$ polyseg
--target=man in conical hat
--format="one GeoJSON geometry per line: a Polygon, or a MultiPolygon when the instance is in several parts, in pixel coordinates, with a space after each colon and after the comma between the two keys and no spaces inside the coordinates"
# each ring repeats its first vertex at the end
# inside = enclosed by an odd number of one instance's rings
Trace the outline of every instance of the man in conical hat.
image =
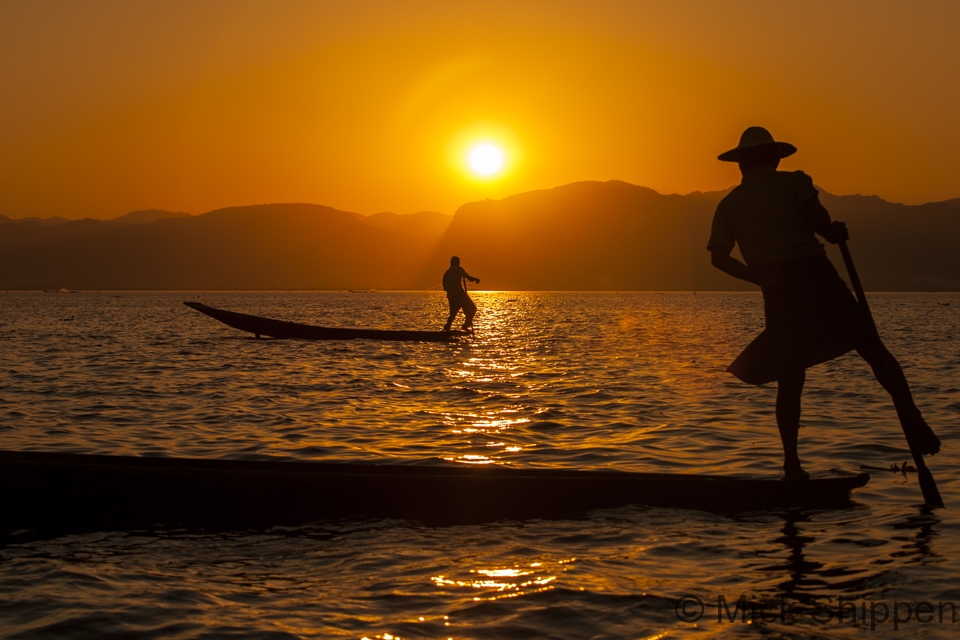
{"type": "Polygon", "coordinates": [[[868,362],[879,382],[891,394],[905,432],[913,435],[920,455],[937,453],[941,444],[914,404],[900,366],[871,329],[865,314],[827,257],[817,235],[834,244],[849,238],[844,223],[831,221],[829,214],[820,202],[811,178],[801,171],[785,172],[776,170],[780,160],[797,152],[793,145],[778,141],[763,127],[750,127],[743,132],[738,146],[720,155],[718,160],[739,163],[743,181],[718,203],[708,247],[715,267],[735,277],[759,285],[764,295],[765,329],[731,364],[727,370],[745,382],[758,385],[777,380],[776,417],[784,451],[784,480],[801,480],[810,477],[802,468],[797,447],[805,369],[855,349],[868,362]],[[739,246],[743,262],[730,255],[735,245],[739,246]]]}

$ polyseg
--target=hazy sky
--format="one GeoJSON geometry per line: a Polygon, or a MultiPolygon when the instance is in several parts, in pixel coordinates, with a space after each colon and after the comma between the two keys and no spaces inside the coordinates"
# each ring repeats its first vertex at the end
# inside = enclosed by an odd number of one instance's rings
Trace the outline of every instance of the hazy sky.
{"type": "Polygon", "coordinates": [[[875,194],[909,204],[960,196],[960,1],[781,1],[465,2],[185,1],[0,2],[0,214],[19,216],[113,217],[134,209],[159,208],[197,213],[228,205],[303,201],[363,212],[435,210],[448,213],[468,201],[589,179],[619,179],[667,192],[722,189],[739,181],[736,166],[716,161],[747,125],[762,124],[801,150],[781,166],[804,169],[830,192],[875,194]],[[464,167],[471,143],[497,143],[505,153],[505,169],[496,179],[478,180],[464,167]]]}

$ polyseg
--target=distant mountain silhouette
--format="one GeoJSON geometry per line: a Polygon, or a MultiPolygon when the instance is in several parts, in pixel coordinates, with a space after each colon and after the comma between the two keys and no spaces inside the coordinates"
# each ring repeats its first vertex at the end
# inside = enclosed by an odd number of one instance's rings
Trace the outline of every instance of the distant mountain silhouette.
{"type": "MultiPolygon", "coordinates": [[[[957,245],[960,240],[960,200],[911,206],[887,202],[876,196],[834,196],[821,191],[821,201],[835,218],[847,222],[851,237],[849,244],[865,287],[869,289],[893,291],[960,291],[960,252],[957,245]]],[[[843,264],[834,245],[828,245],[828,250],[837,265],[843,264]]]]}
{"type": "MultiPolygon", "coordinates": [[[[712,268],[706,249],[714,208],[727,191],[670,196],[620,181],[584,182],[464,205],[457,211],[434,262],[451,252],[460,254],[472,274],[478,275],[493,287],[507,289],[718,290],[747,290],[756,288],[712,268]]],[[[875,196],[833,196],[823,191],[821,199],[834,218],[847,222],[852,237],[849,243],[865,286],[873,290],[960,290],[960,253],[955,246],[960,234],[960,212],[948,202],[912,206],[889,203],[875,196]]],[[[828,250],[843,273],[838,251],[831,245],[828,250]]]]}
{"type": "Polygon", "coordinates": [[[706,245],[712,213],[723,194],[662,195],[653,190],[618,181],[604,182],[580,182],[546,190],[523,193],[497,201],[490,200],[463,205],[457,212],[440,248],[435,263],[447,254],[458,253],[471,274],[481,277],[483,283],[499,289],[588,290],[661,290],[728,289],[736,285],[710,265],[706,245]]]}
{"type": "MultiPolygon", "coordinates": [[[[463,205],[453,217],[433,212],[402,215],[383,213],[367,216],[313,204],[276,204],[226,208],[195,216],[165,217],[136,224],[118,224],[114,221],[83,220],[48,226],[33,220],[4,225],[0,235],[0,289],[435,289],[451,255],[460,255],[468,272],[481,278],[484,288],[542,290],[730,290],[754,288],[712,268],[705,248],[715,207],[726,191],[670,196],[620,181],[580,183],[463,205]]],[[[852,234],[850,244],[867,290],[960,290],[960,252],[954,247],[960,235],[960,200],[914,206],[889,203],[874,196],[833,196],[821,191],[821,199],[835,218],[846,221],[852,234]]],[[[829,247],[836,265],[842,265],[833,247],[829,247]]]]}
{"type": "Polygon", "coordinates": [[[55,226],[71,222],[70,220],[62,217],[56,216],[48,218],[30,217],[16,219],[12,219],[5,216],[0,215],[0,223],[8,222],[17,223],[33,223],[48,227],[55,226]]]}
{"type": "Polygon", "coordinates": [[[48,228],[36,222],[5,225],[0,237],[0,289],[286,289],[409,288],[412,274],[420,272],[425,261],[432,255],[444,229],[437,228],[436,214],[416,214],[409,220],[394,221],[382,213],[371,222],[361,215],[312,204],[275,204],[225,208],[197,216],[160,219],[152,223],[126,224],[88,219],[48,228]]]}
{"type": "Polygon", "coordinates": [[[381,229],[393,231],[402,231],[440,235],[444,233],[450,224],[452,216],[436,212],[423,211],[412,214],[404,215],[386,212],[366,216],[355,214],[368,225],[381,229]]]}
{"type": "Polygon", "coordinates": [[[131,224],[146,224],[155,222],[159,220],[174,218],[191,217],[191,214],[183,212],[175,212],[156,209],[150,209],[148,210],[141,210],[133,211],[113,219],[112,222],[131,224]]]}

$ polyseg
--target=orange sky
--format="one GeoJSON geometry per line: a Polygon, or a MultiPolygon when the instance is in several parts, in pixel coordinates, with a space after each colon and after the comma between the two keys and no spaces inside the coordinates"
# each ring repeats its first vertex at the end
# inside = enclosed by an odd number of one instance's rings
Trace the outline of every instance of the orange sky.
{"type": "Polygon", "coordinates": [[[875,193],[889,200],[912,203],[960,197],[960,2],[825,1],[493,2],[241,2],[10,2],[0,4],[0,214],[110,218],[134,209],[158,208],[199,213],[226,205],[303,201],[363,212],[433,210],[450,213],[465,202],[588,179],[619,179],[673,193],[726,188],[739,179],[735,165],[716,162],[715,155],[734,145],[743,127],[760,123],[801,150],[781,166],[804,169],[831,193],[875,193]],[[477,181],[462,171],[464,144],[490,138],[506,149],[506,172],[497,180],[477,181]]]}

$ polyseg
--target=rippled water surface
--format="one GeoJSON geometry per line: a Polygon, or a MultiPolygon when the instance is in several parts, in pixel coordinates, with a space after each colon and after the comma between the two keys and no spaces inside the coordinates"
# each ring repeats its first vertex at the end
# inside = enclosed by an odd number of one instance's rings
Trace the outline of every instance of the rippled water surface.
{"type": "MultiPolygon", "coordinates": [[[[0,633],[7,637],[645,638],[698,636],[851,637],[865,634],[958,637],[949,606],[939,622],[939,602],[960,602],[958,431],[960,424],[960,295],[956,294],[873,294],[871,302],[881,333],[903,365],[922,410],[945,444],[930,463],[949,509],[930,512],[921,507],[915,477],[877,472],[850,509],[718,515],[693,511],[627,507],[560,521],[499,522],[480,526],[434,528],[403,521],[328,521],[294,529],[206,533],[194,531],[112,531],[45,539],[24,533],[7,537],[0,551],[0,633]],[[767,619],[717,623],[717,596],[732,604],[741,594],[767,608],[767,619]],[[932,602],[932,622],[871,623],[896,603],[932,602]],[[835,607],[840,596],[856,602],[858,624],[820,617],[811,619],[817,603],[835,607]],[[683,593],[703,599],[706,613],[696,624],[679,620],[674,605],[683,593]],[[779,618],[779,599],[795,606],[797,622],[779,618]]],[[[182,305],[185,299],[254,314],[332,326],[432,329],[443,325],[446,299],[435,293],[0,293],[0,448],[163,456],[424,461],[440,458],[475,464],[723,473],[777,474],[781,457],[773,412],[776,388],[742,385],[722,370],[763,326],[759,294],[699,293],[497,293],[473,293],[480,308],[476,339],[450,344],[254,340],[182,305]]],[[[848,355],[808,372],[800,450],[810,471],[855,470],[860,464],[889,465],[909,457],[892,405],[857,355],[848,355]]]]}

